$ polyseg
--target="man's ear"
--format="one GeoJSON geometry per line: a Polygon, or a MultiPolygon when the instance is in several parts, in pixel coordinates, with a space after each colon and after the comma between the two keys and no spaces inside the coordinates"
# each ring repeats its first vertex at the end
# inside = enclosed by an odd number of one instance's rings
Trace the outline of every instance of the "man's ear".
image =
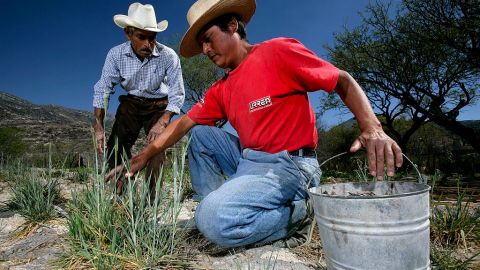
{"type": "Polygon", "coordinates": [[[127,39],[130,40],[132,40],[130,38],[130,34],[128,32],[127,28],[124,28],[124,33],[127,39]]]}
{"type": "Polygon", "coordinates": [[[229,30],[232,34],[237,32],[238,28],[238,22],[236,18],[232,17],[232,18],[228,24],[228,28],[229,30]]]}

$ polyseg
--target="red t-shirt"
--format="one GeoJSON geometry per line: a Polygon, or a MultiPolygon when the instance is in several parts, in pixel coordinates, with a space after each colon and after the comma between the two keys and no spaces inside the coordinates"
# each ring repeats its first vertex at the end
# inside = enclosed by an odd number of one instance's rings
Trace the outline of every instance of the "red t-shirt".
{"type": "Polygon", "coordinates": [[[292,151],[302,148],[316,149],[318,139],[314,113],[308,100],[307,92],[322,89],[330,93],[335,87],[338,79],[339,71],[335,66],[321,59],[295,39],[277,38],[255,45],[247,56],[238,67],[228,73],[208,90],[203,100],[195,105],[187,114],[197,124],[212,125],[219,119],[227,119],[238,133],[242,147],[270,153],[274,153],[284,150],[292,151]]]}

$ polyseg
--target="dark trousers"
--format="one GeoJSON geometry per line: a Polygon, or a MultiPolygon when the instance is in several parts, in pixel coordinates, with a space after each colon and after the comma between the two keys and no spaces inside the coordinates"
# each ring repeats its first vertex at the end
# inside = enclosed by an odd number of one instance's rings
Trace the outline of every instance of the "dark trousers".
{"type": "MultiPolygon", "coordinates": [[[[113,125],[112,131],[107,143],[107,150],[109,167],[113,168],[118,165],[122,164],[123,160],[132,156],[131,149],[138,137],[142,127],[147,135],[153,126],[164,113],[168,103],[167,97],[159,99],[150,99],[138,97],[130,95],[123,95],[119,97],[120,104],[115,115],[115,121],[113,125]],[[116,152],[115,145],[118,145],[116,152]]],[[[148,179],[151,192],[155,187],[155,181],[159,176],[159,169],[162,164],[149,164],[147,166],[146,178],[148,179]]],[[[161,153],[159,158],[153,158],[158,163],[164,161],[165,157],[164,153],[161,153]]]]}

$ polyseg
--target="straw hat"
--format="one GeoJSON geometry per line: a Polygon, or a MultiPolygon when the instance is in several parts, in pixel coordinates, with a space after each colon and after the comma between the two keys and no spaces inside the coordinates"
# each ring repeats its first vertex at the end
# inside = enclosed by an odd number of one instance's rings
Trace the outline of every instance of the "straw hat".
{"type": "Polygon", "coordinates": [[[168,21],[164,20],[158,23],[157,24],[155,13],[153,6],[149,4],[143,5],[137,2],[130,5],[128,11],[128,15],[114,15],[113,19],[116,25],[122,28],[124,28],[128,26],[132,26],[139,29],[155,32],[161,32],[165,30],[168,26],[168,21]]]}
{"type": "Polygon", "coordinates": [[[187,14],[187,20],[190,26],[189,28],[183,37],[180,46],[180,54],[186,57],[190,57],[202,52],[202,49],[196,40],[199,31],[208,23],[212,20],[222,15],[230,13],[238,14],[246,24],[250,20],[254,13],[256,8],[256,4],[255,0],[197,0],[190,8],[187,14]]]}

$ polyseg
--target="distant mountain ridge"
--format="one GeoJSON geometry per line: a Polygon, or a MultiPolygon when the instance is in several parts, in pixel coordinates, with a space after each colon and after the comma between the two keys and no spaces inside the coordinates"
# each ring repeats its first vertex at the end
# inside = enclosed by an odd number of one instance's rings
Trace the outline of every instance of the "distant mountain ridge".
{"type": "MultiPolygon", "coordinates": [[[[15,128],[19,130],[21,138],[27,145],[27,156],[32,158],[32,160],[37,160],[48,155],[48,145],[51,144],[55,152],[63,159],[67,157],[74,156],[86,158],[92,160],[93,152],[93,131],[92,127],[93,117],[93,111],[86,111],[68,108],[56,105],[38,105],[24,99],[8,93],[0,91],[0,128],[5,127],[15,128]]],[[[106,119],[106,130],[108,138],[115,115],[108,113],[106,119]]],[[[142,135],[132,150],[136,151],[147,143],[144,135],[142,135]]]]}
{"type": "Polygon", "coordinates": [[[87,123],[91,123],[93,118],[92,113],[84,111],[66,108],[61,106],[53,105],[37,105],[16,96],[0,91],[0,125],[4,126],[10,123],[14,124],[38,122],[38,121],[51,123],[62,124],[87,123]]]}
{"type": "Polygon", "coordinates": [[[20,135],[22,139],[27,145],[27,153],[30,157],[39,156],[43,157],[48,149],[45,145],[52,144],[59,155],[75,155],[90,156],[93,148],[92,131],[91,125],[93,118],[93,113],[54,105],[37,105],[14,95],[0,91],[0,127],[11,127],[20,130],[20,135]]]}

